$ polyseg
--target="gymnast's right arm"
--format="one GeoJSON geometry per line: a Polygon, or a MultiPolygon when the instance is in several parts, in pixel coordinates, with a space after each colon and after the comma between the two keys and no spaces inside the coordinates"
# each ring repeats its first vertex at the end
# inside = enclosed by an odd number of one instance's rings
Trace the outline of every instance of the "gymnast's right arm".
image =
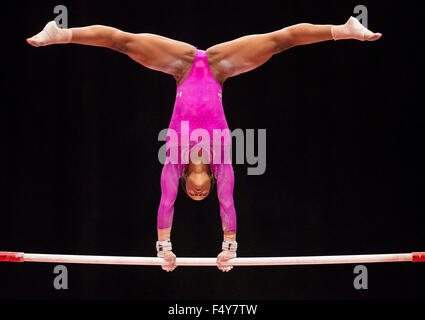
{"type": "Polygon", "coordinates": [[[175,263],[176,257],[172,251],[171,240],[171,231],[173,219],[174,207],[174,203],[177,196],[179,179],[179,164],[174,164],[166,163],[163,167],[161,175],[161,198],[158,211],[157,222],[158,241],[157,241],[156,245],[158,256],[166,260],[167,264],[161,267],[166,271],[173,271],[176,267],[175,263]]]}
{"type": "Polygon", "coordinates": [[[122,31],[116,28],[100,25],[95,25],[84,27],[61,29],[56,25],[55,21],[49,21],[41,32],[26,40],[29,44],[36,47],[63,43],[70,43],[102,47],[108,48],[125,54],[137,62],[148,68],[166,73],[172,75],[178,83],[186,74],[190,69],[196,49],[195,47],[187,43],[148,33],[140,33],[136,34],[122,31]]]}

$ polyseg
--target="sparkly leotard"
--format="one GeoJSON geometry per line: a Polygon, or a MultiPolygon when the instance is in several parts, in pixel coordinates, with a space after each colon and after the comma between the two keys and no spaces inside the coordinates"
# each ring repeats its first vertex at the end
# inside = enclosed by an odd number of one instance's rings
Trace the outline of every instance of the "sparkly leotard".
{"type": "MultiPolygon", "coordinates": [[[[168,132],[172,130],[177,133],[179,140],[177,145],[179,150],[179,160],[174,162],[168,161],[164,164],[161,175],[161,188],[162,192],[157,221],[157,228],[162,229],[172,227],[175,200],[178,192],[179,179],[187,166],[187,162],[183,161],[180,153],[182,142],[185,135],[194,133],[194,130],[201,129],[211,137],[209,145],[217,144],[212,137],[216,131],[228,129],[222,103],[222,89],[220,85],[215,79],[210,69],[207,56],[205,51],[197,49],[195,57],[189,75],[177,88],[177,93],[173,113],[168,132]]],[[[212,151],[215,146],[211,148],[211,155],[210,168],[217,181],[217,192],[220,205],[220,212],[223,231],[231,231],[236,232],[236,216],[233,199],[234,175],[232,164],[228,161],[224,161],[224,148],[230,148],[230,137],[226,136],[221,140],[222,152],[218,162],[213,161],[212,151]]],[[[173,148],[172,143],[168,139],[167,148],[173,148]]],[[[193,147],[194,141],[189,141],[189,149],[193,147]]]]}

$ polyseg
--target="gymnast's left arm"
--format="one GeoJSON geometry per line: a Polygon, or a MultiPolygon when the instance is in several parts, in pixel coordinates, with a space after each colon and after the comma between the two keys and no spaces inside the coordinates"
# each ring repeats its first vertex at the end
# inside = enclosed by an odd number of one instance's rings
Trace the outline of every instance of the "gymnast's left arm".
{"type": "Polygon", "coordinates": [[[217,181],[217,192],[220,205],[220,214],[222,222],[223,235],[222,250],[217,259],[217,265],[220,270],[224,272],[229,272],[233,267],[226,264],[228,260],[236,257],[237,244],[236,239],[236,215],[233,198],[234,180],[234,174],[232,164],[222,164],[215,167],[215,174],[217,181]]]}

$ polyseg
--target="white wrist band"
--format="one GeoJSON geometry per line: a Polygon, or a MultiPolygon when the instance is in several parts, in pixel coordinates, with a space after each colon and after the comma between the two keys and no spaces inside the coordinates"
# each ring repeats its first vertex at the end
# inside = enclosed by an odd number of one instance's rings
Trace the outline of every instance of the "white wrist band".
{"type": "Polygon", "coordinates": [[[225,251],[236,252],[237,250],[237,246],[238,246],[236,241],[223,241],[222,246],[222,250],[225,251]]]}
{"type": "Polygon", "coordinates": [[[156,248],[158,253],[172,251],[172,245],[170,240],[165,240],[167,241],[157,241],[156,244],[156,248]]]}

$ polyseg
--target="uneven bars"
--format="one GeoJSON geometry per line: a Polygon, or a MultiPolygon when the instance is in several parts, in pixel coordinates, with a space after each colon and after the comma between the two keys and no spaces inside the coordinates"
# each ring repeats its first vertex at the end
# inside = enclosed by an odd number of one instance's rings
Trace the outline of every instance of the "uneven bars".
{"type": "MultiPolygon", "coordinates": [[[[425,262],[425,252],[415,252],[411,253],[385,254],[349,255],[319,256],[281,257],[253,257],[235,258],[228,261],[227,265],[240,266],[262,266],[285,265],[309,265],[332,264],[347,264],[397,262],[425,262]]],[[[35,254],[19,252],[0,252],[0,262],[33,262],[56,263],[96,264],[115,265],[135,265],[158,266],[164,264],[163,258],[151,257],[98,256],[90,255],[69,255],[47,254],[35,254]]],[[[176,265],[181,266],[217,266],[216,258],[176,258],[176,265]]]]}

